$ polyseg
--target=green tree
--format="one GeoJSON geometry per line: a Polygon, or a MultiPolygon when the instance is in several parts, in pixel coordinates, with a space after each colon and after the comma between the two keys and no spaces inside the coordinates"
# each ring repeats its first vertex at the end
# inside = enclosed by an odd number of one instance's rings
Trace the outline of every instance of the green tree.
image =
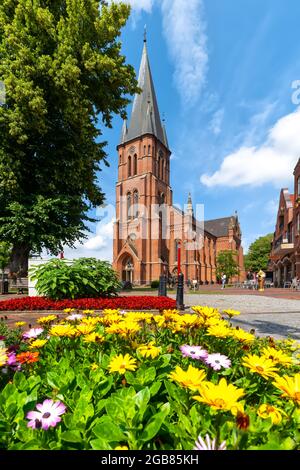
{"type": "Polygon", "coordinates": [[[103,203],[104,196],[97,182],[97,173],[101,171],[100,162],[108,166],[101,129],[102,125],[111,127],[113,114],[126,116],[126,108],[132,95],[138,91],[135,72],[121,53],[120,32],[130,14],[129,5],[113,3],[109,6],[96,0],[3,0],[0,4],[0,79],[4,82],[6,90],[6,102],[0,109],[0,239],[13,244],[13,255],[12,270],[19,271],[21,265],[26,270],[30,250],[40,252],[44,248],[56,255],[62,248],[63,244],[73,247],[75,241],[85,237],[90,209],[103,203]]]}
{"type": "Polygon", "coordinates": [[[9,243],[5,242],[0,242],[0,267],[2,274],[2,282],[4,282],[4,272],[5,268],[9,265],[10,259],[11,257],[12,247],[9,243]]]}
{"type": "Polygon", "coordinates": [[[236,251],[232,250],[223,250],[225,251],[220,251],[217,256],[217,270],[216,268],[217,277],[220,279],[223,273],[226,274],[228,282],[233,276],[240,274],[239,273],[239,268],[237,260],[237,256],[238,254],[236,251]]]}
{"type": "Polygon", "coordinates": [[[271,249],[271,245],[273,238],[273,234],[267,234],[267,235],[260,237],[251,244],[249,248],[248,253],[244,258],[245,268],[248,271],[258,272],[261,269],[265,271],[267,270],[268,263],[270,255],[271,249]]]}

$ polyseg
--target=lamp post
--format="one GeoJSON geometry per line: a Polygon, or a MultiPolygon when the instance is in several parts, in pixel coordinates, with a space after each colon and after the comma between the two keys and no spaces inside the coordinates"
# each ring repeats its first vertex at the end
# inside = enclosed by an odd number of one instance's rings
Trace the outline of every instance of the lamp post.
{"type": "Polygon", "coordinates": [[[178,310],[184,310],[184,276],[182,272],[181,271],[181,242],[179,242],[177,246],[177,264],[178,282],[177,286],[176,305],[178,310]]]}

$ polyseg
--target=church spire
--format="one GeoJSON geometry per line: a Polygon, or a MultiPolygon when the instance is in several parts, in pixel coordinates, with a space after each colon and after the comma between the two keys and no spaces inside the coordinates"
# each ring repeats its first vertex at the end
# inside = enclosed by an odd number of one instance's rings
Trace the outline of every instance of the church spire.
{"type": "Polygon", "coordinates": [[[120,143],[122,144],[126,141],[127,137],[127,131],[128,133],[127,125],[127,121],[128,120],[124,119],[121,133],[120,143]]]}
{"type": "Polygon", "coordinates": [[[126,137],[126,139],[123,143],[141,137],[142,135],[149,134],[154,135],[159,140],[168,148],[168,143],[165,129],[164,131],[159,112],[156,95],[151,72],[148,55],[146,30],[145,28],[144,37],[144,44],[142,58],[139,72],[138,85],[142,90],[141,94],[136,94],[134,99],[130,123],[126,137]]]}
{"type": "Polygon", "coordinates": [[[191,194],[190,192],[188,196],[187,207],[187,214],[193,216],[193,210],[192,199],[191,194]]]}

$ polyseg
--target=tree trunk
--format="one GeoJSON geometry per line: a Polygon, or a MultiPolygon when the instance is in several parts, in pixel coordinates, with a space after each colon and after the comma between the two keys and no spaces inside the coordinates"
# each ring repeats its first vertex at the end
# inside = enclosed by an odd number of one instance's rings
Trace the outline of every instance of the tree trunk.
{"type": "Polygon", "coordinates": [[[10,272],[16,273],[18,277],[27,276],[28,274],[28,262],[30,250],[30,248],[27,244],[23,243],[21,244],[17,244],[13,246],[11,261],[9,267],[10,272]]]}

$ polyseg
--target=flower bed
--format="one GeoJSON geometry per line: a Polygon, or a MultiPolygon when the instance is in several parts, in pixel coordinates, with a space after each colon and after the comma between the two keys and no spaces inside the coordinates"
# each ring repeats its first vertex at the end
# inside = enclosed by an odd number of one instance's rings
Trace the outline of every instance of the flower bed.
{"type": "Polygon", "coordinates": [[[1,419],[0,448],[13,449],[124,449],[141,450],[272,449],[299,449],[300,397],[300,371],[298,355],[299,345],[293,341],[275,341],[271,338],[256,338],[253,334],[232,327],[229,318],[240,313],[233,310],[220,312],[210,307],[193,307],[194,313],[181,315],[175,310],[165,310],[162,315],[132,312],[122,314],[116,310],[107,310],[101,317],[88,310],[81,312],[68,310],[68,316],[60,322],[54,314],[39,319],[37,328],[27,330],[25,323],[18,323],[14,331],[1,338],[5,343],[0,351],[0,413],[1,419]]]}
{"type": "Polygon", "coordinates": [[[87,309],[93,309],[97,310],[108,309],[114,309],[121,308],[125,310],[160,310],[164,309],[175,308],[176,302],[172,299],[165,297],[139,296],[104,298],[94,298],[71,300],[64,300],[56,301],[43,297],[28,297],[11,299],[0,301],[0,311],[30,311],[53,310],[59,311],[66,308],[87,309]]]}

